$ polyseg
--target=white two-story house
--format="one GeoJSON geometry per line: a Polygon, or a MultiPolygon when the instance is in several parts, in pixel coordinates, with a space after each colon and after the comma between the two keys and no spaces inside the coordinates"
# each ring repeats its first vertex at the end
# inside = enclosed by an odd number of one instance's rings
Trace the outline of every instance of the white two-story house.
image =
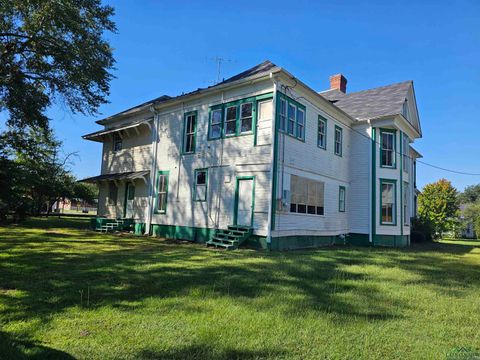
{"type": "Polygon", "coordinates": [[[341,75],[330,76],[330,89],[322,92],[315,91],[283,68],[266,61],[214,86],[173,97],[163,96],[99,121],[105,129],[83,136],[87,139],[103,143],[101,175],[83,181],[99,182],[99,219],[131,219],[144,234],[202,242],[209,242],[219,245],[236,230],[249,229],[249,242],[273,250],[291,249],[339,243],[378,246],[408,246],[411,220],[416,210],[415,159],[421,155],[413,149],[412,143],[422,136],[412,80],[349,94],[346,89],[347,80],[341,75]]]}

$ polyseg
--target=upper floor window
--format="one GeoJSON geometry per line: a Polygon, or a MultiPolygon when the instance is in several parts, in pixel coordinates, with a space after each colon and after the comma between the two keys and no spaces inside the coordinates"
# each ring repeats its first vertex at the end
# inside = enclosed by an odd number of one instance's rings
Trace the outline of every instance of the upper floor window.
{"type": "Polygon", "coordinates": [[[299,108],[297,110],[297,121],[296,136],[301,139],[304,139],[305,119],[305,112],[303,109],[299,108]]]}
{"type": "Polygon", "coordinates": [[[194,193],[194,201],[206,201],[207,197],[208,170],[206,169],[196,169],[195,172],[194,193]]]}
{"type": "Polygon", "coordinates": [[[335,134],[334,153],[337,155],[342,156],[342,151],[343,135],[343,131],[341,127],[335,126],[335,134]]]}
{"type": "Polygon", "coordinates": [[[402,143],[403,157],[403,168],[405,172],[409,172],[410,168],[410,162],[409,149],[410,151],[409,144],[409,138],[404,133],[402,137],[403,145],[402,143]]]}
{"type": "Polygon", "coordinates": [[[157,191],[156,204],[155,209],[157,213],[162,213],[162,214],[166,213],[167,206],[168,184],[168,180],[169,172],[167,171],[159,171],[158,173],[157,186],[157,191]]]}
{"type": "Polygon", "coordinates": [[[279,120],[279,130],[284,131],[289,135],[293,137],[297,138],[301,140],[305,140],[306,112],[305,107],[299,103],[292,99],[282,94],[280,96],[278,112],[279,120]]]}
{"type": "Polygon", "coordinates": [[[280,119],[279,124],[279,129],[283,131],[285,131],[286,127],[286,119],[287,103],[285,99],[281,99],[280,100],[279,119],[280,119]]]}
{"type": "Polygon", "coordinates": [[[244,133],[252,131],[253,121],[253,104],[252,102],[249,102],[241,104],[240,109],[240,133],[244,133]]]}
{"type": "Polygon", "coordinates": [[[301,177],[295,175],[291,175],[290,182],[290,190],[291,194],[290,205],[290,212],[295,213],[315,215],[324,215],[324,183],[320,181],[317,181],[301,177]]]}
{"type": "Polygon", "coordinates": [[[345,212],[346,194],[346,189],[344,186],[340,186],[339,189],[339,212],[345,212]]]}
{"type": "Polygon", "coordinates": [[[380,191],[381,191],[380,197],[381,217],[381,224],[394,225],[395,223],[395,207],[396,209],[395,202],[395,182],[391,180],[383,180],[382,178],[381,183],[380,191]]]}
{"type": "Polygon", "coordinates": [[[195,151],[196,134],[197,112],[193,112],[185,114],[184,119],[184,130],[183,149],[183,153],[187,154],[196,152],[195,151]]]}
{"type": "Polygon", "coordinates": [[[296,107],[292,104],[288,104],[288,134],[293,135],[294,137],[296,118],[296,107]]]}
{"type": "Polygon", "coordinates": [[[210,124],[209,139],[217,139],[221,137],[222,131],[222,109],[220,108],[216,108],[218,109],[213,109],[210,114],[210,124]]]}
{"type": "Polygon", "coordinates": [[[388,130],[382,130],[380,135],[381,139],[381,144],[380,149],[381,147],[381,167],[388,167],[395,168],[395,132],[388,130]]]}
{"type": "Polygon", "coordinates": [[[326,149],[326,142],[327,138],[326,136],[327,124],[327,120],[319,115],[318,118],[318,131],[317,142],[317,146],[323,149],[326,149]]]}
{"type": "Polygon", "coordinates": [[[113,135],[113,151],[118,151],[122,150],[122,139],[117,131],[113,135]]]}
{"type": "Polygon", "coordinates": [[[226,108],[225,117],[225,135],[235,135],[236,133],[237,110],[237,106],[231,106],[226,108]]]}

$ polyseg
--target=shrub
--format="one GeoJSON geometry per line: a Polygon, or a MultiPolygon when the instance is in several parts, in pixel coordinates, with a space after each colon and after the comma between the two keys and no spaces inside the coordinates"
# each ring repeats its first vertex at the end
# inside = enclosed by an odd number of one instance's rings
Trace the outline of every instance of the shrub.
{"type": "Polygon", "coordinates": [[[428,220],[418,217],[412,219],[411,238],[412,243],[424,242],[433,240],[432,231],[432,226],[428,220]]]}

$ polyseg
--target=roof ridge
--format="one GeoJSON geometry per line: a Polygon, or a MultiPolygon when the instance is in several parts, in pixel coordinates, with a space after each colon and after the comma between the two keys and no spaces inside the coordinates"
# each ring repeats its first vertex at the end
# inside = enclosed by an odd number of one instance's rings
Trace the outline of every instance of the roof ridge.
{"type": "MultiPolygon", "coordinates": [[[[406,80],[404,81],[403,81],[386,85],[376,87],[368,89],[361,90],[353,92],[345,93],[346,96],[353,94],[357,94],[359,93],[377,90],[394,86],[409,83],[413,83],[413,80],[406,80]]],[[[329,89],[332,90],[334,89],[329,89]]]]}

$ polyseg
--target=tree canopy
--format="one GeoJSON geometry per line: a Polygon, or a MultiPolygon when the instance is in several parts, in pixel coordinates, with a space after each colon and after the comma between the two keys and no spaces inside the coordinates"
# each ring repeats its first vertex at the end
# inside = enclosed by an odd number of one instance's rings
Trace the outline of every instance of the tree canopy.
{"type": "Polygon", "coordinates": [[[445,179],[440,179],[439,181],[426,185],[418,197],[418,215],[424,220],[429,222],[432,228],[434,237],[437,238],[441,236],[445,232],[449,230],[453,230],[454,225],[457,220],[458,211],[459,209],[457,199],[457,190],[452,186],[451,182],[445,179]]]}
{"type": "Polygon", "coordinates": [[[111,48],[103,36],[105,31],[116,32],[116,27],[111,18],[114,12],[112,7],[103,5],[100,0],[65,0],[61,1],[29,0],[2,0],[0,4],[0,97],[0,111],[6,111],[9,115],[7,125],[12,128],[21,129],[27,126],[47,128],[48,120],[45,111],[54,100],[61,100],[73,113],[95,114],[101,104],[107,102],[114,61],[111,48]]]}

